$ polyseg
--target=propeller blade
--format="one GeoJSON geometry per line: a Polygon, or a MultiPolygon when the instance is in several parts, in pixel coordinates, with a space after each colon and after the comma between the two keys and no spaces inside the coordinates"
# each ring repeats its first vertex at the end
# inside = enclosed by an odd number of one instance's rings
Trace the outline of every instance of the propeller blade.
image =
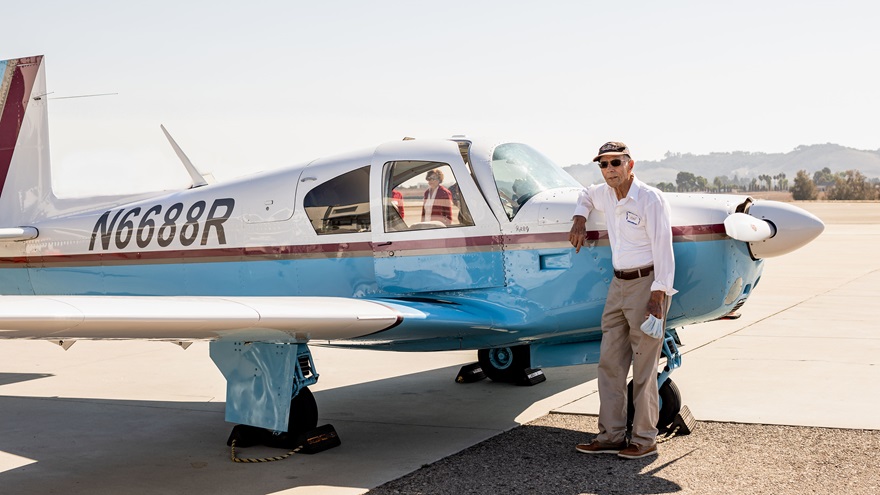
{"type": "Polygon", "coordinates": [[[745,242],[753,242],[766,240],[774,236],[776,232],[774,227],[768,222],[744,213],[733,213],[724,220],[725,231],[728,236],[737,240],[745,242]]]}

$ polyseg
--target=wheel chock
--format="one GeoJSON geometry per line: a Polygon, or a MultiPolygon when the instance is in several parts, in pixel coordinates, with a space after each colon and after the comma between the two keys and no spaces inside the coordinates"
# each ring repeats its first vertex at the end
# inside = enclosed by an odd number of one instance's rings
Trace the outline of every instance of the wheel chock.
{"type": "Polygon", "coordinates": [[[518,385],[525,386],[532,386],[542,382],[546,381],[546,377],[542,369],[538,369],[524,368],[522,378],[519,380],[518,385]]]}
{"type": "Polygon", "coordinates": [[[696,421],[689,409],[685,404],[676,416],[669,429],[670,434],[681,435],[688,435],[695,429],[696,421]]]}
{"type": "Polygon", "coordinates": [[[240,463],[260,463],[277,461],[285,459],[297,453],[314,454],[341,445],[341,442],[333,426],[329,424],[318,427],[298,435],[293,440],[293,435],[286,432],[276,432],[266,429],[240,424],[235,427],[227,443],[231,448],[230,457],[233,462],[240,463]],[[291,450],[283,455],[259,458],[246,458],[238,457],[236,453],[236,447],[245,447],[254,445],[264,445],[269,447],[282,448],[291,450]]]}
{"type": "Polygon", "coordinates": [[[291,449],[301,453],[312,454],[338,446],[341,442],[333,426],[329,424],[317,427],[295,436],[286,432],[278,432],[248,425],[239,424],[234,427],[227,442],[228,447],[234,444],[239,448],[243,448],[258,445],[274,448],[291,449]]]}
{"type": "Polygon", "coordinates": [[[327,424],[305,432],[299,436],[296,443],[302,447],[299,453],[310,454],[315,454],[341,445],[341,441],[337,433],[332,425],[327,424]]]}
{"type": "Polygon", "coordinates": [[[478,363],[471,363],[473,364],[466,365],[461,368],[455,380],[458,383],[473,383],[485,379],[486,376],[482,369],[481,365],[478,363]]]}

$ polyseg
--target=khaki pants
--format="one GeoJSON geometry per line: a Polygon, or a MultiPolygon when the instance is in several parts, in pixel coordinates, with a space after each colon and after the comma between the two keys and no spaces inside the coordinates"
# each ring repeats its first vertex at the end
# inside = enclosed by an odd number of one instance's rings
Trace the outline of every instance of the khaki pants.
{"type": "Polygon", "coordinates": [[[652,275],[631,280],[612,279],[602,318],[602,337],[598,373],[598,386],[600,401],[598,441],[618,443],[625,439],[627,412],[627,376],[631,362],[633,366],[634,402],[635,412],[631,442],[640,446],[653,446],[658,431],[656,427],[659,415],[657,373],[663,338],[655,339],[641,331],[640,326],[645,320],[646,309],[651,293],[652,275]]]}

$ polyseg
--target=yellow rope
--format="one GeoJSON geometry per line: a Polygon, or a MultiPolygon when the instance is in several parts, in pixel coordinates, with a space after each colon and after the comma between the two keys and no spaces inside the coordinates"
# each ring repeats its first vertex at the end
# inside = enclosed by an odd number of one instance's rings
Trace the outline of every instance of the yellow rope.
{"type": "Polygon", "coordinates": [[[679,431],[682,427],[672,427],[666,431],[664,435],[659,435],[656,439],[657,444],[663,443],[672,439],[673,438],[680,436],[679,431]]]}
{"type": "Polygon", "coordinates": [[[299,446],[295,449],[283,455],[265,458],[242,458],[236,457],[235,448],[236,440],[232,440],[231,447],[231,461],[239,463],[256,463],[277,461],[285,459],[301,450],[304,446],[299,446]]]}

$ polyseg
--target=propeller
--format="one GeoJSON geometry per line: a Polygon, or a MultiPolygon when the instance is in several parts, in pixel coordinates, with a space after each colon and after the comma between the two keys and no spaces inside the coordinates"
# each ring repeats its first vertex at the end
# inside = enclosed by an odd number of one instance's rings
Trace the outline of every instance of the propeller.
{"type": "Polygon", "coordinates": [[[776,233],[776,229],[774,225],[764,220],[759,219],[744,213],[733,213],[724,220],[725,231],[728,236],[734,239],[745,242],[751,242],[762,241],[773,237],[776,233]]]}

